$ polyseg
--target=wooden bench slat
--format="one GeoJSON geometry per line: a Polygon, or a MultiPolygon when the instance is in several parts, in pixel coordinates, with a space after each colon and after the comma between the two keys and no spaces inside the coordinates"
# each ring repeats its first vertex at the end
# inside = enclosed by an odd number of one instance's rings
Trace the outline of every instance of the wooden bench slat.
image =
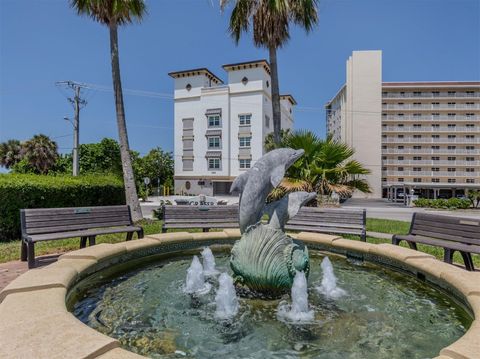
{"type": "Polygon", "coordinates": [[[76,219],[70,219],[66,220],[62,219],[58,220],[45,221],[27,222],[26,227],[28,233],[31,229],[38,228],[61,227],[70,225],[81,224],[93,224],[97,223],[103,226],[109,223],[115,223],[122,222],[126,225],[130,225],[130,218],[128,214],[124,214],[123,216],[107,217],[90,217],[88,218],[84,217],[80,217],[76,219]]]}
{"type": "Polygon", "coordinates": [[[61,231],[63,232],[68,231],[81,230],[95,228],[108,227],[123,226],[129,224],[124,221],[119,221],[117,222],[99,223],[85,224],[69,225],[58,227],[60,226],[47,227],[35,228],[29,229],[27,233],[29,234],[52,233],[61,231]]]}
{"type": "Polygon", "coordinates": [[[104,234],[108,234],[128,232],[133,232],[140,231],[142,227],[134,226],[130,226],[126,227],[117,228],[101,229],[95,229],[80,231],[72,231],[53,233],[42,234],[32,235],[29,236],[33,242],[53,240],[70,238],[81,237],[95,236],[104,234]]]}
{"type": "Polygon", "coordinates": [[[451,230],[457,233],[460,231],[466,233],[473,238],[480,238],[480,227],[458,224],[440,222],[436,222],[420,220],[416,220],[414,228],[422,227],[429,228],[432,232],[437,233],[441,233],[451,230]]]}
{"type": "MultiPolygon", "coordinates": [[[[208,223],[226,223],[237,222],[239,221],[235,218],[211,218],[213,219],[208,219],[208,223]]],[[[198,222],[202,219],[177,219],[173,220],[164,220],[165,223],[181,223],[188,224],[194,222],[198,222]]]]}
{"type": "Polygon", "coordinates": [[[349,228],[331,227],[323,227],[301,226],[291,226],[287,224],[285,227],[285,230],[292,231],[304,231],[324,233],[329,233],[348,234],[352,234],[361,235],[363,231],[364,230],[358,229],[349,228]]]}
{"type": "Polygon", "coordinates": [[[417,235],[407,235],[405,236],[397,236],[397,238],[413,242],[418,243],[436,246],[440,247],[453,249],[461,251],[476,253],[480,254],[480,245],[470,244],[466,244],[459,242],[452,243],[451,241],[439,239],[417,235]]]}
{"type": "Polygon", "coordinates": [[[75,214],[80,212],[78,211],[88,210],[87,214],[88,213],[123,213],[129,207],[125,205],[121,205],[119,206],[96,206],[88,207],[90,206],[80,207],[51,208],[33,209],[25,209],[24,212],[27,218],[31,216],[56,215],[75,214]]]}
{"type": "Polygon", "coordinates": [[[209,223],[211,224],[203,223],[193,223],[186,227],[182,224],[169,223],[164,225],[164,228],[177,228],[175,229],[182,228],[238,228],[240,224],[236,223],[209,223]]]}
{"type": "Polygon", "coordinates": [[[81,213],[83,214],[75,214],[44,216],[33,216],[25,217],[28,219],[28,223],[42,222],[46,221],[67,220],[80,218],[108,218],[122,216],[128,217],[130,215],[125,211],[119,213],[109,213],[105,212],[103,213],[87,214],[81,213]]]}
{"type": "Polygon", "coordinates": [[[288,222],[288,225],[292,226],[293,225],[298,225],[316,227],[333,227],[346,228],[363,229],[363,225],[361,224],[354,224],[344,223],[338,222],[340,223],[322,222],[316,222],[308,221],[294,218],[288,222]]]}

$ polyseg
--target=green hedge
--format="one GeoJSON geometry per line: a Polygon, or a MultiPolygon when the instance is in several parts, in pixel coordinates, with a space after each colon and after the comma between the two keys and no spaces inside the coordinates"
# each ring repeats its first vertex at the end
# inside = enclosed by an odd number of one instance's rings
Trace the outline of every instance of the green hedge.
{"type": "Polygon", "coordinates": [[[452,198],[448,199],[418,199],[412,202],[418,207],[422,207],[442,209],[468,209],[471,205],[471,201],[467,199],[452,198]]]}
{"type": "Polygon", "coordinates": [[[19,210],[25,208],[43,208],[89,206],[116,205],[125,203],[125,196],[123,182],[118,178],[113,176],[95,175],[74,177],[70,176],[53,176],[22,174],[0,174],[0,241],[6,241],[20,238],[20,219],[19,210]]]}

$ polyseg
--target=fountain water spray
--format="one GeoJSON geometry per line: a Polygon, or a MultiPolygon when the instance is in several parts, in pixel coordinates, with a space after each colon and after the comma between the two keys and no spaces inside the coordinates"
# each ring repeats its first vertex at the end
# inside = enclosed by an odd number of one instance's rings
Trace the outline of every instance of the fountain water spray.
{"type": "Polygon", "coordinates": [[[187,275],[184,290],[185,293],[193,294],[197,294],[201,295],[209,292],[211,288],[211,284],[205,282],[205,278],[202,265],[199,260],[197,256],[194,256],[191,264],[187,271],[187,275]]]}
{"type": "Polygon", "coordinates": [[[216,265],[214,256],[210,248],[208,247],[207,247],[201,252],[202,258],[204,275],[208,277],[209,276],[213,276],[218,274],[219,272],[215,267],[216,265]]]}
{"type": "Polygon", "coordinates": [[[346,294],[346,291],[341,288],[337,286],[332,264],[328,257],[325,257],[321,263],[321,267],[323,272],[323,276],[322,281],[320,286],[316,288],[317,290],[328,298],[332,299],[336,299],[346,294]]]}
{"type": "Polygon", "coordinates": [[[216,309],[215,316],[220,319],[228,319],[233,317],[237,314],[239,305],[232,277],[226,273],[222,273],[219,278],[219,288],[216,295],[215,299],[216,303],[216,309]]]}
{"type": "Polygon", "coordinates": [[[299,272],[297,271],[295,275],[291,292],[292,303],[293,304],[289,305],[285,302],[281,302],[278,308],[277,314],[279,318],[283,318],[290,321],[299,322],[303,322],[310,321],[314,319],[314,311],[309,309],[308,301],[307,282],[306,277],[304,272],[299,272]]]}

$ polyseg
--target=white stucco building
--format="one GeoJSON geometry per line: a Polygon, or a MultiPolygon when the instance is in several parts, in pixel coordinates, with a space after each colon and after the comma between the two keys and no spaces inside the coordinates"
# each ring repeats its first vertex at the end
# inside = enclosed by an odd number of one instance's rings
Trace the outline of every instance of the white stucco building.
{"type": "MultiPolygon", "coordinates": [[[[265,153],[264,146],[265,136],[273,130],[269,63],[265,60],[223,65],[227,78],[226,83],[206,68],[187,70],[168,73],[174,80],[174,125],[175,193],[215,195],[227,194],[234,178],[249,168],[265,153]]],[[[281,95],[282,129],[292,128],[293,123],[293,107],[297,104],[291,95],[281,95]]]]}
{"type": "Polygon", "coordinates": [[[373,198],[389,198],[396,201],[405,199],[405,195],[414,193],[427,198],[442,198],[465,195],[468,189],[480,189],[480,81],[396,82],[382,82],[382,51],[354,51],[347,61],[346,72],[346,83],[326,106],[327,116],[327,132],[333,135],[335,139],[346,143],[356,149],[355,157],[372,172],[367,178],[373,193],[364,195],[356,191],[355,196],[367,196],[373,198]]]}

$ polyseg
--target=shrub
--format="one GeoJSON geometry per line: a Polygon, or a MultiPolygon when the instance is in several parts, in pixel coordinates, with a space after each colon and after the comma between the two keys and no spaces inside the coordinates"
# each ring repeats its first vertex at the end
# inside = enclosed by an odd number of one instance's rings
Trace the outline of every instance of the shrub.
{"type": "Polygon", "coordinates": [[[77,177],[67,176],[46,176],[30,174],[0,174],[0,241],[6,241],[20,238],[20,217],[19,210],[25,208],[43,208],[88,206],[117,205],[125,203],[125,195],[122,181],[115,176],[81,176],[77,177]]]}
{"type": "Polygon", "coordinates": [[[432,208],[441,209],[448,209],[452,210],[459,209],[468,209],[471,204],[470,200],[466,199],[454,198],[448,199],[418,199],[414,201],[415,206],[420,207],[432,208]]]}

